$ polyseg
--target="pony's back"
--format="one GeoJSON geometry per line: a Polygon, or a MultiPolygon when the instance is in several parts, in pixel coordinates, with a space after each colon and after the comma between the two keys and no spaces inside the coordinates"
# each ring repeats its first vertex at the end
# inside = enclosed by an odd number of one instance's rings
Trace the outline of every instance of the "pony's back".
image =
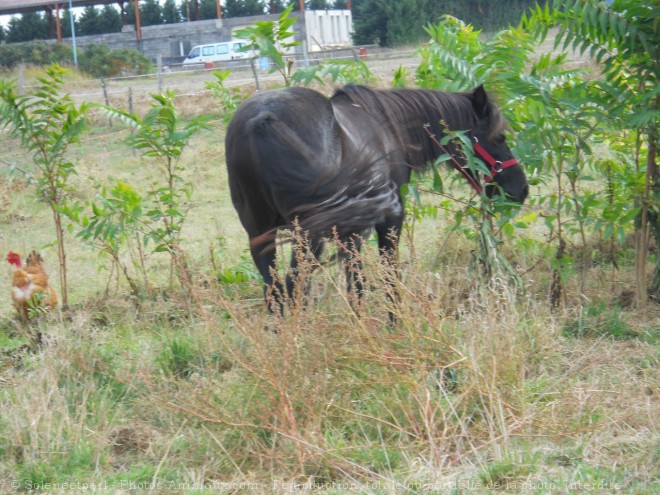
{"type": "Polygon", "coordinates": [[[363,233],[394,208],[398,208],[398,200],[393,192],[388,173],[378,161],[378,153],[350,146],[336,119],[329,99],[317,92],[303,88],[287,88],[256,95],[245,102],[236,113],[228,128],[226,138],[226,158],[232,199],[242,222],[250,237],[257,236],[277,227],[286,227],[296,218],[302,227],[316,237],[329,235],[334,227],[342,234],[363,233]]]}

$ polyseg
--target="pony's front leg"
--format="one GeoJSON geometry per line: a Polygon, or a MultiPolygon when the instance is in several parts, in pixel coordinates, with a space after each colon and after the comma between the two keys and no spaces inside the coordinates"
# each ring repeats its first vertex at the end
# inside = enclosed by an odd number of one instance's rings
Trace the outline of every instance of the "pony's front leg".
{"type": "MultiPolygon", "coordinates": [[[[397,280],[399,279],[398,260],[398,245],[401,229],[403,222],[403,215],[395,217],[389,218],[387,222],[376,225],[376,231],[378,238],[379,253],[382,261],[385,265],[385,275],[387,283],[387,297],[395,310],[400,301],[400,297],[396,287],[397,280]]],[[[395,324],[396,318],[392,309],[389,313],[389,320],[395,324]]]]}

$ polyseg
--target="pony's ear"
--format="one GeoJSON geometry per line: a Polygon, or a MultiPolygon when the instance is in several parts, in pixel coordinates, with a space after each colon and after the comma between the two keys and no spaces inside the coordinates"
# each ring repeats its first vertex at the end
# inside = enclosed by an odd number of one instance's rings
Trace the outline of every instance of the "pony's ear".
{"type": "Polygon", "coordinates": [[[478,117],[483,117],[486,115],[488,106],[488,96],[482,84],[473,91],[472,97],[472,101],[473,107],[478,117]]]}

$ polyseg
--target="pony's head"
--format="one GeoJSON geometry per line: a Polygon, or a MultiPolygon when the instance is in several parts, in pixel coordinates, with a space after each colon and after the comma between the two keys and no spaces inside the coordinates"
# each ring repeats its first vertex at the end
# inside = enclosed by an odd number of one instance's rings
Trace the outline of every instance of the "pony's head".
{"type": "Polygon", "coordinates": [[[529,194],[529,186],[524,172],[507,144],[505,133],[507,127],[506,122],[500,112],[490,100],[483,86],[479,86],[470,95],[477,120],[477,124],[472,132],[472,136],[475,155],[482,160],[491,172],[483,178],[486,194],[491,197],[500,192],[504,193],[507,198],[518,203],[523,203],[529,194]]]}

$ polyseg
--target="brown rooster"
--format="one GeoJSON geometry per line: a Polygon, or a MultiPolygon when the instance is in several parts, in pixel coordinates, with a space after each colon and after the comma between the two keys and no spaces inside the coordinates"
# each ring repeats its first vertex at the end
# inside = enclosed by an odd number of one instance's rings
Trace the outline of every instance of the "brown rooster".
{"type": "Polygon", "coordinates": [[[56,307],[57,303],[57,295],[55,289],[48,284],[48,276],[44,270],[42,256],[33,250],[28,256],[24,268],[22,264],[20,255],[13,252],[9,252],[6,258],[9,263],[16,267],[13,275],[12,286],[12,301],[21,316],[25,319],[29,319],[29,308],[47,307],[52,308],[56,307]]]}

